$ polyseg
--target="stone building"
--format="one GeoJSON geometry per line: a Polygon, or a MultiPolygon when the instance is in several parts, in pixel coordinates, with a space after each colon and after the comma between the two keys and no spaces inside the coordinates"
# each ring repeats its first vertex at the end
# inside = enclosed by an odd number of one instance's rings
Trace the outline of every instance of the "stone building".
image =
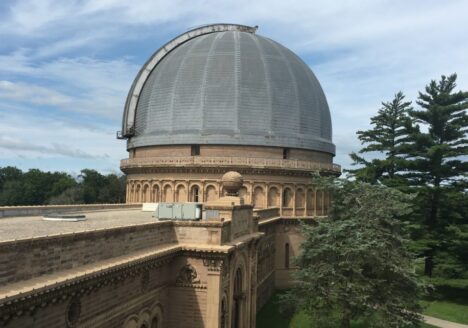
{"type": "Polygon", "coordinates": [[[331,139],[331,118],[326,99],[318,81],[307,65],[291,51],[274,41],[256,34],[256,28],[238,25],[218,24],[200,27],[178,36],[156,51],[139,72],[129,92],[125,106],[122,130],[117,136],[127,139],[129,158],[121,161],[121,169],[127,176],[127,204],[105,205],[19,207],[0,208],[0,327],[64,327],[187,328],[198,327],[235,328],[254,327],[257,310],[265,303],[275,290],[289,286],[292,259],[298,254],[301,238],[298,219],[310,223],[327,214],[329,196],[311,185],[311,176],[316,172],[339,175],[340,167],[332,163],[335,149],[331,139]],[[202,203],[205,214],[204,220],[158,220],[149,212],[142,211],[141,203],[192,202],[202,203]]]}

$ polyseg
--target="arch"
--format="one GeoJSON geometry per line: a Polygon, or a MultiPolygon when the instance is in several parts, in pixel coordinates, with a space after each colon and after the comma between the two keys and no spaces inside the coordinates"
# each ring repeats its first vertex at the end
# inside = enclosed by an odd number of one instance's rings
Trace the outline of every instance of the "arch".
{"type": "Polygon", "coordinates": [[[279,203],[280,196],[279,195],[279,191],[277,187],[271,187],[268,192],[268,202],[267,207],[279,207],[280,204],[279,203]]]}
{"type": "Polygon", "coordinates": [[[164,202],[172,202],[174,201],[173,196],[173,190],[171,185],[170,184],[166,184],[164,187],[164,195],[163,193],[164,198],[164,202]]]}
{"type": "Polygon", "coordinates": [[[303,189],[302,188],[298,188],[296,191],[295,200],[295,207],[298,208],[304,208],[305,206],[305,194],[303,189]]]}
{"type": "Polygon", "coordinates": [[[205,190],[205,201],[213,201],[219,198],[218,197],[218,196],[216,188],[214,185],[208,185],[205,190]]]}
{"type": "Polygon", "coordinates": [[[247,187],[244,186],[240,188],[239,193],[239,197],[244,199],[244,202],[248,204],[249,202],[250,204],[250,198],[247,187]]]}
{"type": "Polygon", "coordinates": [[[317,191],[316,192],[316,213],[318,216],[322,216],[323,214],[323,191],[319,190],[317,191]]]}
{"type": "Polygon", "coordinates": [[[155,184],[152,186],[151,197],[152,202],[159,202],[160,199],[159,194],[159,185],[157,184],[155,184]]]}
{"type": "Polygon", "coordinates": [[[292,208],[293,206],[293,193],[291,189],[292,188],[287,187],[283,189],[282,205],[283,207],[292,208]]]}
{"type": "Polygon", "coordinates": [[[164,319],[163,312],[162,304],[158,303],[154,306],[153,307],[151,313],[151,328],[163,328],[164,319]]]}
{"type": "Polygon", "coordinates": [[[142,202],[148,202],[150,201],[149,184],[145,183],[143,186],[142,191],[142,202]]]}
{"type": "Polygon", "coordinates": [[[264,208],[265,206],[265,194],[264,190],[261,186],[257,186],[254,188],[253,197],[253,202],[254,208],[264,208]]]}
{"type": "Polygon", "coordinates": [[[126,319],[122,327],[125,328],[138,328],[138,325],[139,319],[137,315],[132,315],[126,319]]]}
{"type": "Polygon", "coordinates": [[[129,199],[128,200],[129,203],[133,203],[135,198],[134,193],[135,195],[135,187],[133,183],[132,183],[130,187],[129,199]]]}
{"type": "Polygon", "coordinates": [[[140,196],[141,189],[141,185],[139,184],[136,185],[135,196],[135,202],[137,203],[141,202],[141,194],[140,196]]]}
{"type": "Polygon", "coordinates": [[[178,202],[186,202],[188,201],[187,197],[187,193],[186,188],[184,184],[179,184],[176,188],[176,197],[175,201],[178,202]]]}
{"type": "Polygon", "coordinates": [[[328,215],[329,211],[330,203],[330,195],[328,191],[324,191],[323,195],[324,199],[323,204],[323,215],[328,215]]]}
{"type": "Polygon", "coordinates": [[[314,216],[315,214],[315,191],[311,189],[308,189],[307,192],[306,200],[307,208],[307,215],[310,216],[314,216]]]}
{"type": "Polygon", "coordinates": [[[190,201],[193,202],[202,202],[201,195],[201,189],[199,185],[192,185],[192,186],[190,190],[190,201]]]}

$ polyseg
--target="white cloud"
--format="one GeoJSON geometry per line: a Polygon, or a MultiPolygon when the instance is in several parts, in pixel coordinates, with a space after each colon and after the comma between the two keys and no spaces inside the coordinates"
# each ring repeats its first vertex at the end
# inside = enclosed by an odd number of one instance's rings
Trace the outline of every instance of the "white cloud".
{"type": "Polygon", "coordinates": [[[44,105],[54,105],[54,106],[67,104],[71,101],[69,97],[58,92],[54,90],[26,83],[16,83],[8,81],[0,81],[0,99],[4,99],[15,100],[22,102],[29,102],[33,104],[44,105]]]}

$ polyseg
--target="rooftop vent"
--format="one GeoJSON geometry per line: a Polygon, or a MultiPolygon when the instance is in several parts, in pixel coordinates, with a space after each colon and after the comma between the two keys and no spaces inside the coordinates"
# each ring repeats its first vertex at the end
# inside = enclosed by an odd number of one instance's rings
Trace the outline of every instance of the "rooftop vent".
{"type": "Polygon", "coordinates": [[[72,222],[85,221],[87,220],[85,215],[79,214],[70,214],[66,215],[60,214],[47,214],[49,215],[44,215],[42,219],[45,221],[53,221],[72,222]]]}

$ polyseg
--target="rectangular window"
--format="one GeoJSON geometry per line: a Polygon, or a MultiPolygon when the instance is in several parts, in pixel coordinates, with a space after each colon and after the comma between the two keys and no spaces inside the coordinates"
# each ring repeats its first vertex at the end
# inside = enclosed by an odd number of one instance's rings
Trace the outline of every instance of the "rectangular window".
{"type": "Polygon", "coordinates": [[[289,157],[289,149],[287,148],[283,148],[283,159],[288,159],[289,157]]]}
{"type": "Polygon", "coordinates": [[[199,156],[200,154],[200,145],[192,145],[191,148],[191,156],[199,156]]]}

